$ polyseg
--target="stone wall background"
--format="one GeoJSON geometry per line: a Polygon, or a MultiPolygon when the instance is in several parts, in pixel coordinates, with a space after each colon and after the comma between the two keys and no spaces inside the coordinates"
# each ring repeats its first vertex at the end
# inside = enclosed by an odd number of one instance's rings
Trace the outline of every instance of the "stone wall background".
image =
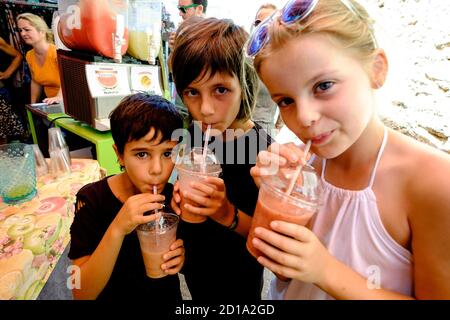
{"type": "Polygon", "coordinates": [[[359,0],[369,11],[375,21],[377,36],[381,47],[386,49],[390,64],[389,78],[385,86],[378,94],[380,109],[380,114],[387,125],[415,138],[450,153],[450,2],[446,0],[359,0]]]}

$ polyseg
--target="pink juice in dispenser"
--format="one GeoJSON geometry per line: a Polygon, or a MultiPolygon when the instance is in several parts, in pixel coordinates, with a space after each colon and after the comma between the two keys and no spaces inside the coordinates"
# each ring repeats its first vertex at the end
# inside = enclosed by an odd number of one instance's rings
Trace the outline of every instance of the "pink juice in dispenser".
{"type": "Polygon", "coordinates": [[[118,53],[115,47],[120,46],[119,50],[120,55],[124,55],[127,51],[128,45],[127,10],[128,1],[124,0],[82,0],[78,1],[68,0],[60,0],[58,4],[61,14],[61,18],[58,27],[58,35],[65,46],[72,49],[91,52],[96,54],[99,53],[110,58],[114,58],[118,53]]]}

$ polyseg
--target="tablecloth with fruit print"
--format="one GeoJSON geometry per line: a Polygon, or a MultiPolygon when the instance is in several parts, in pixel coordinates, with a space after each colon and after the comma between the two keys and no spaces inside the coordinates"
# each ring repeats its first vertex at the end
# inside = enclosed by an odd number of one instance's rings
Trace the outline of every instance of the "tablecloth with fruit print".
{"type": "Polygon", "coordinates": [[[71,173],[64,176],[55,177],[50,174],[37,178],[37,196],[27,202],[16,205],[7,205],[0,200],[0,300],[11,299],[36,299],[49,277],[70,240],[70,226],[73,220],[75,198],[78,191],[81,187],[88,183],[99,180],[101,175],[99,166],[97,161],[89,159],[72,159],[71,173]]]}

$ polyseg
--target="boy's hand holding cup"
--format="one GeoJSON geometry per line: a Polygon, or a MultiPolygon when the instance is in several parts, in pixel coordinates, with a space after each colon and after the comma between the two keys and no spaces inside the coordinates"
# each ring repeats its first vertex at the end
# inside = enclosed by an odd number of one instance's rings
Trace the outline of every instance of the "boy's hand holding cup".
{"type": "Polygon", "coordinates": [[[165,199],[164,195],[147,193],[134,195],[128,198],[117,215],[113,222],[114,229],[118,232],[119,235],[124,236],[132,232],[138,225],[147,223],[155,220],[156,216],[153,214],[145,216],[145,212],[163,209],[165,207],[162,203],[165,199]]]}

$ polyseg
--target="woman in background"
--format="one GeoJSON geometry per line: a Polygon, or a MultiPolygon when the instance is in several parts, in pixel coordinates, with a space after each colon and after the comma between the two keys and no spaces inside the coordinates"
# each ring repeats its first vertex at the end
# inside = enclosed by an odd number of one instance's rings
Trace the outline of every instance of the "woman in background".
{"type": "Polygon", "coordinates": [[[42,94],[42,88],[46,97],[43,102],[49,104],[58,103],[62,101],[62,97],[59,73],[57,61],[56,47],[53,43],[53,36],[45,21],[39,16],[29,13],[22,13],[17,18],[17,24],[21,37],[25,43],[33,47],[26,55],[26,60],[29,65],[32,77],[31,88],[31,103],[35,103],[39,101],[42,94]]]}

